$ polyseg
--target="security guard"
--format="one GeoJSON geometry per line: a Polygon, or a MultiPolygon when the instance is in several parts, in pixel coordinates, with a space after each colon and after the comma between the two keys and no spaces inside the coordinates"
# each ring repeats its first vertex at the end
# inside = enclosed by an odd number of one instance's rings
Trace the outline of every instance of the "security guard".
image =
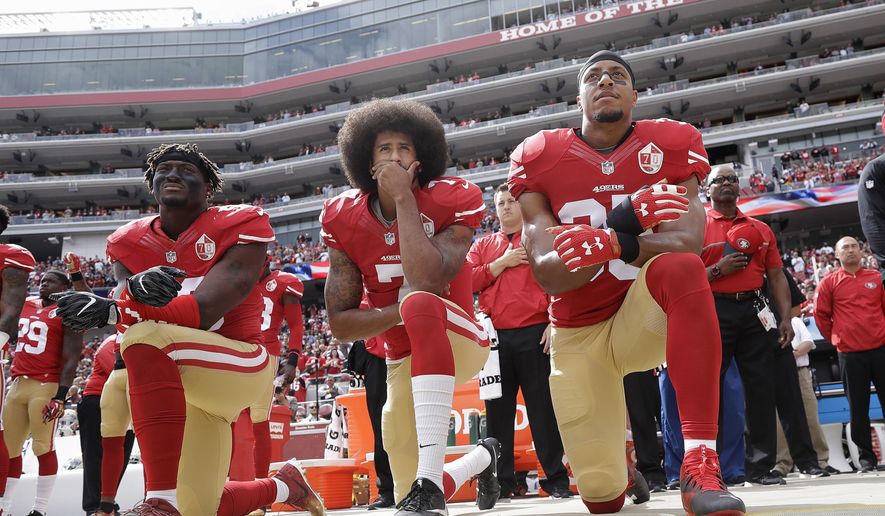
{"type": "Polygon", "coordinates": [[[722,375],[734,356],[742,379],[746,398],[746,412],[749,435],[747,442],[746,476],[750,482],[766,485],[786,484],[783,478],[771,473],[776,458],[775,387],[775,351],[778,345],[789,346],[793,336],[790,314],[790,296],[774,234],[765,223],[743,214],[737,207],[739,192],[738,177],[731,166],[721,165],[714,168],[708,177],[707,196],[713,203],[707,214],[704,249],[702,255],[714,295],[722,342],[722,375]],[[774,308],[760,291],[767,276],[774,308]],[[781,317],[780,325],[775,320],[772,309],[777,310],[781,317]]]}

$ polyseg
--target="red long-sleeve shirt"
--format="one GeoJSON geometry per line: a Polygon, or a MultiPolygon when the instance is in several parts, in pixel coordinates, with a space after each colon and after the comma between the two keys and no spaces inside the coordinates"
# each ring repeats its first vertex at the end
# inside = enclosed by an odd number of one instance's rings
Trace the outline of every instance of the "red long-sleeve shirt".
{"type": "Polygon", "coordinates": [[[471,268],[473,292],[480,292],[479,301],[480,310],[489,315],[496,329],[515,329],[548,322],[549,298],[540,285],[535,281],[529,265],[521,265],[505,269],[496,279],[492,274],[488,266],[503,255],[508,248],[515,248],[521,245],[521,233],[516,233],[511,240],[504,232],[500,231],[475,241],[467,255],[467,260],[471,268]]]}
{"type": "Polygon", "coordinates": [[[822,335],[828,340],[841,352],[852,352],[872,350],[885,345],[885,292],[879,272],[868,269],[859,269],[855,275],[840,268],[825,277],[818,286],[815,298],[815,320],[822,335]]]}

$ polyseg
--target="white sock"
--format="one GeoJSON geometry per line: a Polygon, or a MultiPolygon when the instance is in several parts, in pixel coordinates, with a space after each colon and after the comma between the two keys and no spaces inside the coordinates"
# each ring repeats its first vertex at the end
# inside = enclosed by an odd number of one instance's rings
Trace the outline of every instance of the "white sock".
{"type": "Polygon", "coordinates": [[[33,509],[45,515],[47,511],[49,501],[56,479],[56,475],[41,475],[37,477],[35,499],[33,509]]]}
{"type": "Polygon", "coordinates": [[[684,442],[684,449],[686,454],[690,451],[703,445],[712,451],[716,451],[716,440],[685,439],[684,442]]]}
{"type": "Polygon", "coordinates": [[[9,477],[7,480],[6,490],[4,496],[2,500],[2,508],[4,513],[8,513],[10,510],[15,488],[19,482],[20,478],[9,477]]]}
{"type": "Polygon", "coordinates": [[[417,434],[419,447],[417,477],[433,481],[443,491],[442,475],[445,459],[449,423],[452,409],[455,376],[443,375],[419,375],[411,378],[413,395],[417,434]]]}
{"type": "Polygon", "coordinates": [[[276,485],[277,492],[275,500],[275,503],[280,503],[284,502],[288,499],[289,495],[289,489],[287,485],[283,482],[273,477],[270,477],[276,485]]]}
{"type": "Polygon", "coordinates": [[[176,492],[175,488],[170,490],[147,491],[145,497],[147,499],[155,498],[164,500],[171,504],[173,507],[178,508],[177,501],[176,492]]]}
{"type": "Polygon", "coordinates": [[[454,483],[456,491],[469,479],[485,470],[491,463],[492,457],[488,450],[482,446],[477,446],[474,450],[458,459],[444,465],[444,472],[448,474],[452,479],[454,483]]]}

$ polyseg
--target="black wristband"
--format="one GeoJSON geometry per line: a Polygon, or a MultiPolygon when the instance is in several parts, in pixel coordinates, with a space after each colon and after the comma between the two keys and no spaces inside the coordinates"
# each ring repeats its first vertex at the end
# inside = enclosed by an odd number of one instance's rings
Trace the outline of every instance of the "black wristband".
{"type": "Polygon", "coordinates": [[[75,272],[69,275],[72,282],[80,281],[83,280],[83,276],[81,272],[75,272]]]}
{"type": "Polygon", "coordinates": [[[56,395],[52,398],[64,402],[67,396],[70,387],[62,385],[59,385],[56,395]]]}
{"type": "Polygon", "coordinates": [[[616,231],[618,242],[621,248],[620,259],[627,264],[631,263],[639,257],[640,249],[638,238],[636,235],[616,231]]]}
{"type": "Polygon", "coordinates": [[[632,199],[628,196],[624,201],[607,214],[606,226],[620,233],[625,233],[637,236],[644,232],[639,220],[634,210],[632,203],[632,199]]]}

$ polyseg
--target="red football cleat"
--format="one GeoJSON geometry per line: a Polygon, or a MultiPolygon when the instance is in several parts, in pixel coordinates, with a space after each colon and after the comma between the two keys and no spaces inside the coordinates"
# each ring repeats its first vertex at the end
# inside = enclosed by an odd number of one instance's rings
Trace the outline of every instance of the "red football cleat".
{"type": "Polygon", "coordinates": [[[325,516],[326,512],[322,500],[309,484],[300,468],[294,460],[290,460],[280,469],[274,477],[288,486],[289,490],[289,496],[284,503],[300,510],[309,512],[313,516],[325,516]]]}
{"type": "Polygon", "coordinates": [[[683,505],[684,510],[691,516],[713,515],[722,516],[741,516],[745,514],[746,509],[743,501],[728,491],[727,487],[722,478],[718,456],[715,451],[702,445],[687,452],[684,458],[680,473],[680,486],[683,505]]]}
{"type": "Polygon", "coordinates": [[[180,512],[171,504],[165,500],[161,499],[152,498],[145,500],[131,509],[121,514],[121,516],[181,516],[180,512]]]}
{"type": "Polygon", "coordinates": [[[650,490],[644,477],[635,467],[632,462],[628,462],[628,483],[625,495],[632,500],[634,504],[641,504],[647,502],[650,498],[650,490]]]}

